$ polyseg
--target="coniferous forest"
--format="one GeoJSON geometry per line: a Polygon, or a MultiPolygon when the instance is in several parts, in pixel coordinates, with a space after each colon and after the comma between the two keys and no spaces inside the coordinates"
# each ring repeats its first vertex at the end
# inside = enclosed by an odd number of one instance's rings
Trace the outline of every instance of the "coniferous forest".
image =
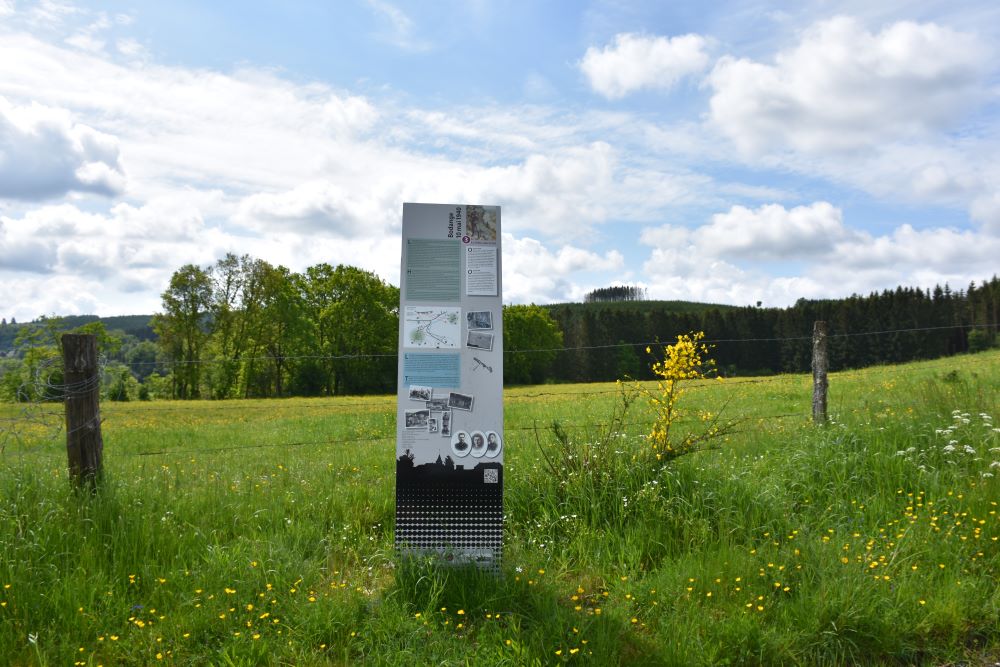
{"type": "Polygon", "coordinates": [[[550,377],[556,381],[608,381],[627,374],[643,378],[648,366],[645,347],[656,342],[671,343],[679,333],[704,330],[721,372],[730,376],[809,371],[814,321],[827,321],[832,370],[941,357],[996,346],[1000,312],[1000,278],[996,277],[960,291],[938,286],[931,290],[903,287],[863,296],[825,300],[801,300],[787,308],[734,307],[647,301],[557,305],[546,307],[562,331],[564,348],[553,365],[550,377]]]}

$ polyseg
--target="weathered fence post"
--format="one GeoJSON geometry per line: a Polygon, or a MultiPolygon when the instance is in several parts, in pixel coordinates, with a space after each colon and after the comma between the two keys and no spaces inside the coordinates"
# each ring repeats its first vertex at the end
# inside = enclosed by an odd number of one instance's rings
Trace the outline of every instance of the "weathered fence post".
{"type": "Polygon", "coordinates": [[[78,487],[86,485],[94,490],[102,472],[103,445],[99,404],[100,380],[96,336],[84,334],[64,334],[61,339],[63,351],[65,391],[65,408],[69,470],[71,481],[78,487]]]}
{"type": "Polygon", "coordinates": [[[814,423],[823,424],[827,423],[828,356],[827,339],[827,323],[823,321],[815,321],[812,340],[812,361],[813,383],[812,412],[814,423]]]}

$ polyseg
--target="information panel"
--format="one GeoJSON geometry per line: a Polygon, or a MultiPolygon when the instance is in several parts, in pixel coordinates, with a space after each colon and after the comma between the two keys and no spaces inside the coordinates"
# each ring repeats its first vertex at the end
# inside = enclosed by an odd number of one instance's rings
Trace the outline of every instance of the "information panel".
{"type": "Polygon", "coordinates": [[[403,205],[396,452],[396,546],[401,552],[442,557],[445,561],[499,568],[501,554],[504,444],[502,388],[503,372],[500,207],[493,206],[451,205],[407,203],[403,205]]]}

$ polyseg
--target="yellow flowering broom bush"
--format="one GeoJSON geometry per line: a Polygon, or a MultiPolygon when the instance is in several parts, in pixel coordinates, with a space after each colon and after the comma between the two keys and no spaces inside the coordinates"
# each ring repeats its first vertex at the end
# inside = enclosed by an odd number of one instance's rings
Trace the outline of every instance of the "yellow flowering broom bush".
{"type": "MultiPolygon", "coordinates": [[[[737,422],[733,420],[720,423],[721,411],[715,412],[701,410],[697,412],[698,422],[704,426],[699,429],[688,429],[679,435],[675,426],[687,416],[687,411],[678,406],[681,397],[686,391],[682,383],[715,377],[721,381],[721,377],[715,376],[716,368],[715,360],[709,357],[710,348],[704,341],[704,331],[678,335],[676,343],[665,345],[662,349],[662,359],[653,363],[651,369],[657,379],[655,389],[633,380],[632,385],[638,395],[646,399],[654,414],[653,426],[647,437],[649,447],[646,451],[647,457],[660,461],[668,461],[698,449],[707,442],[722,436],[731,431],[737,422]]],[[[659,352],[648,346],[646,352],[653,355],[659,352]]]]}

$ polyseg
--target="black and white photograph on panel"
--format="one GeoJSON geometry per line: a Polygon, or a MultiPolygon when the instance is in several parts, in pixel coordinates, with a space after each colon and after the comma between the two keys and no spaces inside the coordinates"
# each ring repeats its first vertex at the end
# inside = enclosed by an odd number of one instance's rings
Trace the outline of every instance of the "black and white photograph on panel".
{"type": "Polygon", "coordinates": [[[467,324],[469,330],[493,330],[493,320],[491,311],[469,311],[467,314],[467,324]]]}
{"type": "Polygon", "coordinates": [[[465,431],[459,431],[452,437],[451,444],[452,451],[455,456],[460,458],[468,456],[471,451],[471,441],[469,433],[465,431]]]}
{"type": "Polygon", "coordinates": [[[416,401],[428,401],[432,399],[433,393],[432,387],[413,385],[409,389],[409,399],[416,401]]]}
{"type": "Polygon", "coordinates": [[[480,350],[491,351],[493,347],[494,334],[489,332],[479,331],[469,331],[467,338],[467,347],[480,350]]]}
{"type": "Polygon", "coordinates": [[[471,455],[475,458],[482,458],[486,453],[486,435],[481,431],[475,431],[471,433],[471,455]]]}
{"type": "Polygon", "coordinates": [[[419,410],[405,410],[405,428],[410,430],[415,429],[427,429],[430,416],[430,412],[425,409],[419,410]]]}
{"type": "Polygon", "coordinates": [[[472,411],[473,409],[474,398],[472,395],[455,392],[449,393],[448,406],[450,408],[466,411],[472,411]]]}
{"type": "Polygon", "coordinates": [[[440,428],[440,435],[443,437],[451,437],[452,412],[450,410],[446,410],[441,413],[440,428]]]}
{"type": "Polygon", "coordinates": [[[425,408],[432,411],[442,411],[448,409],[448,397],[435,397],[426,401],[425,408]]]}
{"type": "Polygon", "coordinates": [[[441,412],[430,411],[430,416],[428,420],[428,432],[431,434],[435,434],[439,433],[440,429],[440,424],[441,412]]]}
{"type": "Polygon", "coordinates": [[[486,434],[486,451],[485,456],[488,458],[494,458],[498,456],[502,449],[502,440],[499,434],[494,431],[488,431],[486,434]]]}

